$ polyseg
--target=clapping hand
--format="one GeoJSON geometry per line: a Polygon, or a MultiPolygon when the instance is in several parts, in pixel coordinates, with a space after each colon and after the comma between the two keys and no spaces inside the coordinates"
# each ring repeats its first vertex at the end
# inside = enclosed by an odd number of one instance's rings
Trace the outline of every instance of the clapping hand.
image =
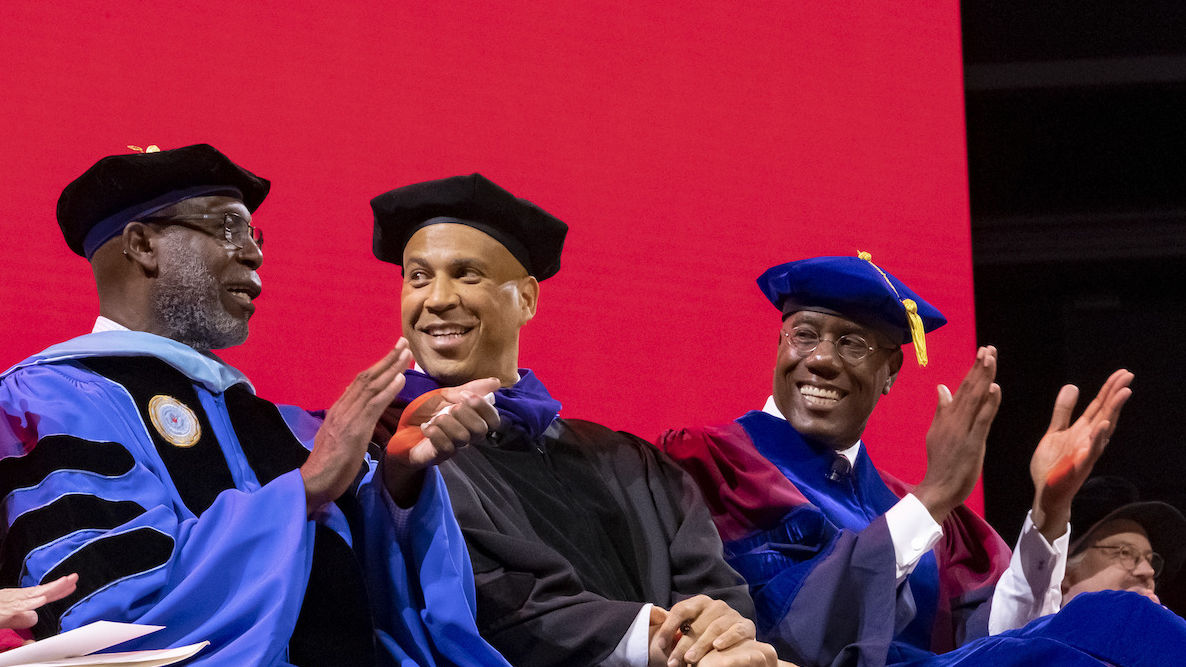
{"type": "Polygon", "coordinates": [[[1071,501],[1088,476],[1107,445],[1116,425],[1121,410],[1132,394],[1130,385],[1134,377],[1132,373],[1122,369],[1114,372],[1104,384],[1095,398],[1073,424],[1069,421],[1079,396],[1079,389],[1072,384],[1062,387],[1056,399],[1049,428],[1040,441],[1031,459],[1030,470],[1035,489],[1032,517],[1033,523],[1050,543],[1063,534],[1070,516],[1071,501]]]}

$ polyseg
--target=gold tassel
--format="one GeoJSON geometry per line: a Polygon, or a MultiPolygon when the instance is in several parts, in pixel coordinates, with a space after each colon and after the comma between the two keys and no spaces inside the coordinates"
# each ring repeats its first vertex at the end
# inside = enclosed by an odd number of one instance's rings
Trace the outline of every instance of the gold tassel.
{"type": "Polygon", "coordinates": [[[156,145],[150,145],[145,148],[133,145],[127,145],[127,149],[128,148],[139,153],[151,153],[160,152],[160,148],[156,145]]]}
{"type": "Polygon", "coordinates": [[[917,313],[917,304],[911,299],[907,298],[902,300],[906,313],[914,347],[918,363],[921,368],[927,366],[928,360],[925,341],[925,333],[923,323],[920,316],[917,313]]]}
{"type": "Polygon", "coordinates": [[[882,270],[873,263],[869,252],[859,251],[858,258],[867,262],[882,275],[883,279],[901,302],[905,310],[918,364],[922,367],[927,366],[928,362],[925,340],[925,330],[921,318],[917,313],[917,305],[911,298],[902,299],[893,284],[882,270]]]}

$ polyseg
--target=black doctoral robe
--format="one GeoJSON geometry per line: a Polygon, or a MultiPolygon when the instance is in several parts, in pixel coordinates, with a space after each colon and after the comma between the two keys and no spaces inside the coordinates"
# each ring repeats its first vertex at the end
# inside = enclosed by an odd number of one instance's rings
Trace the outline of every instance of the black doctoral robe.
{"type": "MultiPolygon", "coordinates": [[[[476,573],[478,627],[482,635],[516,667],[596,665],[612,653],[646,601],[668,608],[675,602],[701,593],[723,601],[752,620],[754,608],[742,578],[723,560],[721,540],[696,486],[667,456],[637,437],[586,421],[556,419],[537,442],[518,427],[502,428],[485,443],[463,448],[440,467],[476,573]]],[[[383,420],[393,426],[393,411],[383,420]]]]}

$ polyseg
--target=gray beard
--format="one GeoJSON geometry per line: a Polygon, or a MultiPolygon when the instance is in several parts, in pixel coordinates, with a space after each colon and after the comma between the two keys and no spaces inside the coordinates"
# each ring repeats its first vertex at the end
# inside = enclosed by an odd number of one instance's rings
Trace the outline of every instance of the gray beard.
{"type": "Polygon", "coordinates": [[[167,337],[201,351],[226,348],[242,344],[248,337],[248,321],[236,318],[226,311],[221,301],[218,284],[209,269],[191,252],[178,249],[163,256],[159,274],[151,295],[151,306],[167,337]]]}

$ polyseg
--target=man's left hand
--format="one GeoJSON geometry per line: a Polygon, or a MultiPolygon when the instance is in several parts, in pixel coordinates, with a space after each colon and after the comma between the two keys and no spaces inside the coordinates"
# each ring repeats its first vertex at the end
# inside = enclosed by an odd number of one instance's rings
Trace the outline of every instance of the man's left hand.
{"type": "Polygon", "coordinates": [[[795,667],[789,663],[778,660],[775,650],[772,646],[751,639],[736,644],[726,649],[714,650],[695,663],[696,667],[776,667],[795,667]]]}
{"type": "Polygon", "coordinates": [[[1111,375],[1080,417],[1072,424],[1070,418],[1079,396],[1079,389],[1072,384],[1062,387],[1056,400],[1049,428],[1039,443],[1031,460],[1030,469],[1035,489],[1032,519],[1039,531],[1051,543],[1065,532],[1070,516],[1071,501],[1089,475],[1095,463],[1102,454],[1115,428],[1121,409],[1132,394],[1130,387],[1134,375],[1122,368],[1111,375]]]}

